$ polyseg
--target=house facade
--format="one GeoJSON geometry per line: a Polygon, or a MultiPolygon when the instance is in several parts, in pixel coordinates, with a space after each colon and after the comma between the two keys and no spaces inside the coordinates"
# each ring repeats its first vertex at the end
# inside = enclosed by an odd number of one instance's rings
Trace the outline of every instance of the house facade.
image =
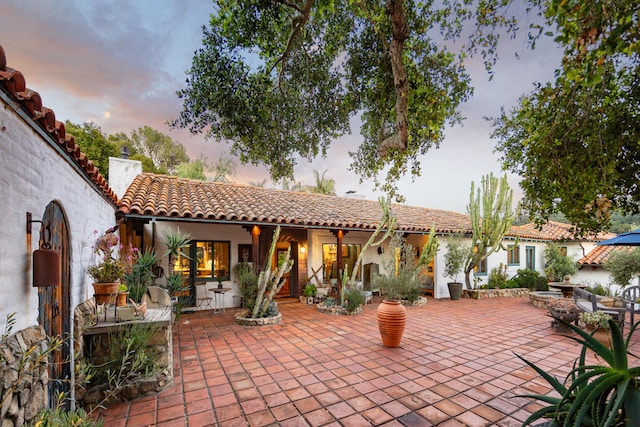
{"type": "Polygon", "coordinates": [[[66,134],[64,124],[56,120],[54,112],[43,105],[40,95],[26,87],[25,78],[20,71],[9,68],[4,51],[0,45],[0,196],[4,209],[4,225],[0,229],[0,312],[0,328],[8,333],[10,317],[13,323],[10,333],[19,333],[41,326],[47,336],[58,336],[66,340],[61,350],[55,353],[49,373],[50,380],[48,394],[52,399],[59,391],[68,391],[73,396],[73,311],[76,306],[93,296],[86,269],[91,257],[91,249],[96,233],[102,233],[115,224],[115,210],[118,200],[104,178],[86,155],[80,151],[72,136],[66,134]],[[34,251],[45,249],[57,251],[59,263],[59,281],[53,286],[35,287],[33,271],[34,251]]]}

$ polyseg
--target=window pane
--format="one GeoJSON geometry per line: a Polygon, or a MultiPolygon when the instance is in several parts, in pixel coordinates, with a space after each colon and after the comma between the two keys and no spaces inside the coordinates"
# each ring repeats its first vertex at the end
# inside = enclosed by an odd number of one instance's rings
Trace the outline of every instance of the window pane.
{"type": "Polygon", "coordinates": [[[196,278],[208,278],[212,277],[213,261],[212,255],[212,251],[213,247],[211,242],[196,242],[196,257],[195,261],[196,265],[196,278]]]}
{"type": "Polygon", "coordinates": [[[215,277],[222,277],[223,280],[228,280],[230,277],[229,271],[230,271],[230,242],[213,242],[213,256],[214,260],[213,265],[215,277]]]}

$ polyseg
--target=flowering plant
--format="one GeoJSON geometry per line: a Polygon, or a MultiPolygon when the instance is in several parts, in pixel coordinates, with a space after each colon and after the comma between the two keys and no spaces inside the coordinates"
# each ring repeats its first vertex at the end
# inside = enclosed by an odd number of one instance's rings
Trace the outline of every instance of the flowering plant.
{"type": "Polygon", "coordinates": [[[613,319],[610,315],[604,312],[598,311],[593,312],[584,312],[580,313],[579,319],[584,323],[590,327],[598,329],[609,329],[609,325],[608,320],[613,319]]]}
{"type": "Polygon", "coordinates": [[[578,310],[576,305],[573,299],[567,298],[552,298],[547,303],[547,308],[552,309],[557,309],[575,312],[578,310]]]}
{"type": "Polygon", "coordinates": [[[118,237],[111,233],[107,233],[96,241],[94,251],[98,258],[96,262],[87,268],[87,274],[94,279],[95,283],[111,283],[120,281],[130,268],[132,256],[131,252],[135,251],[134,247],[129,253],[125,253],[120,245],[118,252],[114,253],[116,248],[118,248],[118,237]]]}

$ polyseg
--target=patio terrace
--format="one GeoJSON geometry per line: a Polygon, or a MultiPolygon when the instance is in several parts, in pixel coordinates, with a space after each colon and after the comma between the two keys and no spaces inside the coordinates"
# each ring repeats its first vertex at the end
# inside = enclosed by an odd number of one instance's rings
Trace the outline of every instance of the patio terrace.
{"type": "MultiPolygon", "coordinates": [[[[551,328],[547,310],[531,306],[526,298],[463,299],[458,301],[430,299],[425,307],[407,307],[408,318],[401,349],[387,349],[382,346],[375,317],[378,296],[373,304],[365,307],[362,314],[355,316],[335,316],[318,313],[315,307],[294,302],[278,304],[284,320],[281,324],[265,327],[244,327],[233,324],[234,309],[214,315],[210,310],[186,314],[179,318],[174,330],[175,386],[159,395],[110,407],[104,414],[105,427],[161,426],[428,426],[517,426],[540,405],[525,398],[514,398],[514,394],[547,392],[546,383],[513,354],[518,354],[564,378],[581,349],[574,341],[557,333],[551,328]]],[[[632,350],[640,354],[640,333],[632,340],[632,350]]]]}

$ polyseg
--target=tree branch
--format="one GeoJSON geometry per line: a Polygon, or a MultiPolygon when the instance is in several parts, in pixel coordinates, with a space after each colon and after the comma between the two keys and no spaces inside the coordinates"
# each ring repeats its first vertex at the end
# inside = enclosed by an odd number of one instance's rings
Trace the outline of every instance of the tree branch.
{"type": "Polygon", "coordinates": [[[300,10],[297,6],[291,6],[282,0],[281,3],[291,7],[300,13],[292,19],[292,30],[289,36],[285,50],[277,61],[273,65],[269,71],[270,73],[279,63],[283,63],[279,74],[281,77],[285,69],[284,62],[293,48],[294,41],[298,36],[300,34],[301,30],[308,21],[310,16],[310,12],[313,5],[313,0],[307,0],[304,9],[300,10]]]}

